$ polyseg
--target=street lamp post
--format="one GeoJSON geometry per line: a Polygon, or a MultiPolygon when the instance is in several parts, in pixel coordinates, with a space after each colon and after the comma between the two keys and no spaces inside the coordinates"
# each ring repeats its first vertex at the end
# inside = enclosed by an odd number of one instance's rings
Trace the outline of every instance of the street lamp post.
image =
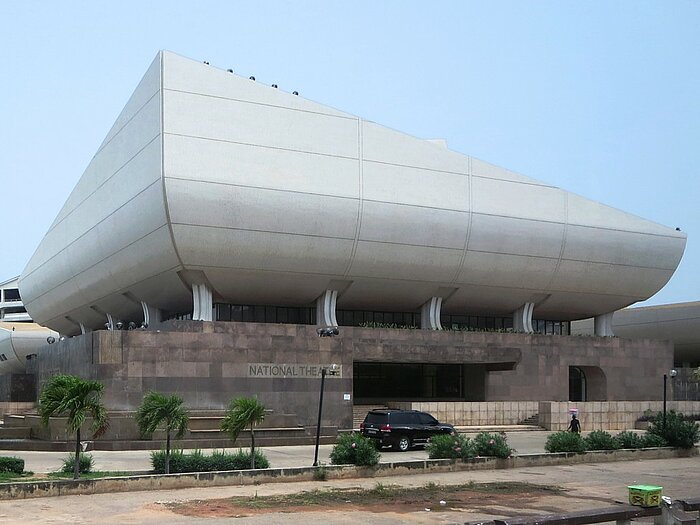
{"type": "Polygon", "coordinates": [[[329,368],[323,367],[321,370],[321,381],[319,403],[315,448],[315,452],[313,466],[318,466],[318,457],[320,438],[320,434],[322,411],[324,392],[325,378],[327,374],[332,375],[337,375],[339,372],[339,366],[333,363],[329,368]]]}
{"type": "MultiPolygon", "coordinates": [[[[667,401],[667,374],[664,372],[663,381],[663,415],[662,422],[664,433],[666,430],[666,423],[667,401]]],[[[671,369],[668,374],[672,378],[675,378],[677,374],[677,370],[671,369]]]]}

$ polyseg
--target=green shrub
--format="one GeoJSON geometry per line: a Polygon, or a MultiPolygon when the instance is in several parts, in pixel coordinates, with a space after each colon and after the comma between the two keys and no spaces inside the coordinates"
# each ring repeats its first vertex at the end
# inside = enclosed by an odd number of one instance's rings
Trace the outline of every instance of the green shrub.
{"type": "Polygon", "coordinates": [[[474,448],[477,455],[482,456],[495,456],[501,458],[507,458],[515,451],[508,446],[505,434],[492,433],[486,432],[479,432],[474,439],[474,448]]]}
{"type": "Polygon", "coordinates": [[[0,456],[0,472],[9,472],[17,474],[22,474],[24,471],[24,460],[20,458],[12,457],[0,456]]]}
{"type": "Polygon", "coordinates": [[[620,433],[615,436],[619,448],[628,449],[635,449],[644,447],[642,437],[637,433],[630,431],[625,431],[620,433]]]}
{"type": "Polygon", "coordinates": [[[559,431],[548,436],[545,445],[545,450],[550,453],[565,452],[570,452],[583,453],[586,449],[584,440],[579,433],[564,431],[559,431]]]}
{"type": "MultiPolygon", "coordinates": [[[[92,471],[93,463],[94,463],[92,454],[80,453],[79,462],[79,473],[88,473],[92,471]]],[[[61,472],[66,473],[73,473],[75,464],[75,458],[74,454],[69,454],[63,461],[61,472]]]]}
{"type": "MultiPolygon", "coordinates": [[[[205,455],[201,450],[195,450],[186,454],[182,450],[171,452],[170,463],[170,473],[204,472],[236,470],[250,470],[250,453],[240,449],[235,453],[230,453],[223,451],[213,451],[211,455],[205,455]]],[[[165,457],[165,452],[162,450],[151,452],[151,462],[154,473],[164,473],[165,457]]],[[[255,461],[256,469],[269,468],[269,461],[260,450],[255,450],[255,461]]]]}
{"type": "Polygon", "coordinates": [[[692,448],[696,442],[700,439],[700,427],[697,423],[686,420],[682,413],[672,410],[666,413],[666,422],[664,427],[663,414],[659,413],[649,426],[647,432],[661,437],[667,442],[669,446],[681,448],[692,448]]]}
{"type": "Polygon", "coordinates": [[[643,448],[665,447],[669,446],[665,439],[658,435],[647,432],[641,438],[643,448]]]}
{"type": "Polygon", "coordinates": [[[473,441],[469,438],[460,434],[449,435],[445,434],[440,434],[432,437],[426,448],[430,459],[465,459],[476,455],[473,441]]]}
{"type": "Polygon", "coordinates": [[[316,481],[326,481],[327,479],[327,470],[325,464],[321,464],[316,467],[316,468],[313,473],[313,480],[316,481]]]}
{"type": "Polygon", "coordinates": [[[587,450],[614,450],[619,448],[619,442],[609,433],[602,430],[596,430],[591,432],[584,440],[585,445],[587,450]]]}
{"type": "Polygon", "coordinates": [[[360,466],[373,466],[379,463],[380,454],[371,439],[363,437],[361,434],[353,432],[349,434],[344,434],[339,437],[336,444],[331,451],[330,458],[332,464],[354,464],[360,466]]]}

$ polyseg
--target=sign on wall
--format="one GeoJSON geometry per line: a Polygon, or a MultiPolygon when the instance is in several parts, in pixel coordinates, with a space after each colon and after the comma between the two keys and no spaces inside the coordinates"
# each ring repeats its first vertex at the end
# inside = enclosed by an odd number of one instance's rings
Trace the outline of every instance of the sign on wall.
{"type": "MultiPolygon", "coordinates": [[[[330,364],[298,364],[300,363],[288,364],[254,363],[249,363],[247,376],[257,378],[301,378],[320,377],[322,368],[330,369],[330,364]]],[[[342,366],[338,366],[338,375],[333,375],[327,374],[326,378],[342,377],[342,366]]]]}

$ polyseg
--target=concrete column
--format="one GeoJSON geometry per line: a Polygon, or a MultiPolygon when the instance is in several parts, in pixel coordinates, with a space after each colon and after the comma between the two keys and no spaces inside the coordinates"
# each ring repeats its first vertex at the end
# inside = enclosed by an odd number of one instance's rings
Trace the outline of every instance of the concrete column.
{"type": "Polygon", "coordinates": [[[608,313],[599,315],[594,317],[594,331],[595,335],[599,336],[610,337],[614,336],[613,329],[613,316],[614,312],[610,312],[608,313]]]}
{"type": "Polygon", "coordinates": [[[142,301],[140,302],[143,312],[143,319],[144,327],[147,327],[154,323],[159,323],[162,319],[162,314],[161,310],[149,305],[146,302],[142,301]]]}
{"type": "Polygon", "coordinates": [[[212,312],[213,306],[211,289],[205,284],[192,284],[193,302],[193,311],[192,318],[193,320],[212,321],[212,312]]]}
{"type": "Polygon", "coordinates": [[[426,330],[442,330],[441,321],[440,323],[442,297],[433,297],[421,306],[421,329],[426,330]]]}
{"type": "Polygon", "coordinates": [[[327,290],[319,296],[316,301],[316,306],[317,326],[322,327],[334,327],[338,326],[336,315],[336,306],[338,291],[336,290],[327,290]]]}
{"type": "Polygon", "coordinates": [[[513,328],[515,332],[529,333],[533,333],[534,331],[532,323],[532,318],[534,307],[534,303],[527,302],[513,313],[513,328]]]}

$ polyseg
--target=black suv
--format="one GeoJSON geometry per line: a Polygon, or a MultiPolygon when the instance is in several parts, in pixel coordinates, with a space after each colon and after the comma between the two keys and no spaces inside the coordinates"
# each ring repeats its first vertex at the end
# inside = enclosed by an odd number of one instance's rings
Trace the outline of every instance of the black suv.
{"type": "Polygon", "coordinates": [[[454,433],[454,427],[449,424],[441,423],[431,415],[427,413],[413,410],[371,410],[366,416],[364,421],[360,426],[360,430],[363,436],[373,439],[378,447],[390,445],[400,451],[406,451],[414,445],[419,444],[426,444],[433,435],[440,434],[450,434],[454,433]]]}

